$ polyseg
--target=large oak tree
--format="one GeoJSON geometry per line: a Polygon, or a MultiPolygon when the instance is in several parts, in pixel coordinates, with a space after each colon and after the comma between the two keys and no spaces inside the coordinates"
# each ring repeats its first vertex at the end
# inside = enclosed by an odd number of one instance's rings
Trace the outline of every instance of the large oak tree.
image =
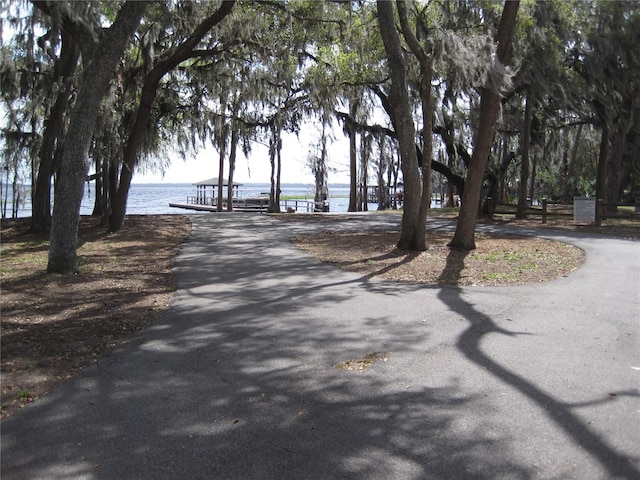
{"type": "Polygon", "coordinates": [[[412,250],[426,250],[424,222],[420,222],[420,204],[422,193],[422,186],[415,145],[415,127],[412,115],[408,88],[406,59],[404,53],[396,27],[393,3],[382,0],[377,1],[378,19],[382,38],[387,55],[387,61],[391,79],[391,86],[388,97],[391,112],[393,116],[399,148],[404,184],[404,206],[402,220],[401,235],[397,245],[399,249],[412,250]]]}
{"type": "Polygon", "coordinates": [[[124,148],[124,155],[117,188],[115,195],[112,199],[112,211],[109,223],[109,231],[114,232],[120,230],[124,221],[129,190],[138,158],[138,152],[144,136],[152,111],[152,107],[162,78],[182,62],[192,57],[195,48],[209,31],[231,13],[236,0],[231,1],[224,1],[220,7],[196,26],[189,37],[166,53],[162,59],[151,70],[145,78],[134,123],[124,148]]]}
{"type": "Polygon", "coordinates": [[[466,250],[475,249],[475,231],[485,171],[493,141],[500,108],[500,91],[513,53],[512,44],[519,5],[519,0],[506,0],[496,35],[497,51],[495,62],[489,75],[487,83],[481,90],[480,112],[474,140],[474,148],[469,167],[463,195],[461,208],[453,240],[450,244],[451,248],[466,250]]]}
{"type": "Polygon", "coordinates": [[[137,27],[149,2],[128,1],[121,6],[112,25],[100,34],[100,39],[89,58],[84,57],[85,66],[81,86],[69,120],[69,128],[65,138],[64,153],[58,167],[58,178],[55,191],[49,254],[47,271],[51,273],[70,273],[78,271],[77,254],[77,238],[80,206],[89,166],[88,154],[100,105],[108,89],[117,64],[137,27]]]}

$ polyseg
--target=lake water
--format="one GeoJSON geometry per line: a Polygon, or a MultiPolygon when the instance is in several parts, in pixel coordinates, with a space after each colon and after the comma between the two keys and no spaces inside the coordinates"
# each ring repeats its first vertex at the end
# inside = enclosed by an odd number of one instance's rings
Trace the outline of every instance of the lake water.
{"type": "MultiPolygon", "coordinates": [[[[197,193],[195,186],[190,184],[132,184],[127,205],[127,214],[173,214],[196,213],[192,211],[169,207],[169,203],[186,203],[188,196],[193,196],[197,193]]],[[[348,206],[349,184],[329,184],[329,203],[331,212],[347,212],[348,206]]],[[[314,201],[314,186],[310,184],[281,184],[281,196],[293,196],[299,199],[314,201]]],[[[240,186],[240,196],[247,197],[268,193],[271,185],[267,183],[247,183],[240,186]]],[[[85,192],[81,206],[81,215],[91,215],[95,199],[95,191],[92,184],[90,189],[85,185],[85,192]]],[[[29,194],[26,192],[27,201],[19,207],[18,217],[31,217],[31,207],[29,194]]],[[[370,204],[368,209],[373,210],[377,209],[377,204],[370,204]]],[[[7,216],[11,216],[11,206],[7,205],[7,216]]]]}

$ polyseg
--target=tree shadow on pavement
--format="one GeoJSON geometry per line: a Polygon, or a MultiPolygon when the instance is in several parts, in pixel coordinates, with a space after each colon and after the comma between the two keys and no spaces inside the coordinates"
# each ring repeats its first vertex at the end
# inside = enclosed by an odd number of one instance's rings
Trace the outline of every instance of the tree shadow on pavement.
{"type": "MultiPolygon", "coordinates": [[[[364,319],[362,326],[339,325],[344,319],[323,319],[321,314],[303,319],[294,314],[302,302],[315,303],[313,298],[291,294],[287,308],[267,302],[230,305],[215,313],[193,306],[181,309],[178,323],[168,314],[125,350],[119,350],[99,361],[97,371],[87,372],[3,423],[2,478],[95,478],[99,479],[214,478],[257,480],[358,478],[362,479],[417,478],[460,479],[531,479],[526,469],[510,461],[508,442],[478,425],[471,432],[459,424],[458,413],[487,409],[486,399],[463,394],[454,382],[429,388],[408,388],[395,378],[395,362],[400,360],[400,353],[364,372],[347,372],[334,367],[337,361],[374,349],[365,336],[387,321],[381,317],[364,319]],[[264,314],[254,315],[258,305],[264,314]]],[[[383,346],[393,352],[412,352],[425,340],[423,331],[406,329],[402,337],[383,346]]],[[[345,300],[325,296],[320,302],[345,300]]]]}
{"type": "MultiPolygon", "coordinates": [[[[514,388],[523,395],[537,404],[542,411],[572,439],[574,443],[580,446],[599,462],[612,478],[636,479],[640,478],[640,472],[633,464],[630,458],[619,453],[602,438],[588,427],[572,410],[573,405],[561,402],[539,388],[523,377],[507,369],[492,359],[481,348],[482,339],[491,333],[512,337],[520,334],[500,328],[493,320],[464,299],[461,288],[456,286],[447,286],[439,290],[438,298],[468,322],[468,326],[457,340],[456,345],[459,350],[468,360],[481,367],[504,383],[514,388]]],[[[447,258],[447,264],[443,276],[460,275],[464,266],[464,259],[469,252],[451,250],[447,258]]]]}
{"type": "MultiPolygon", "coordinates": [[[[480,350],[480,340],[488,333],[515,334],[502,329],[463,299],[460,288],[437,289],[440,299],[452,311],[463,316],[470,326],[456,339],[461,328],[455,328],[449,345],[429,344],[434,331],[420,321],[425,313],[398,324],[395,309],[412,314],[393,297],[421,290],[419,286],[397,286],[329,268],[275,239],[291,233],[290,225],[275,225],[265,220],[230,215],[199,222],[175,264],[179,287],[174,305],[126,348],[115,351],[79,376],[2,423],[2,479],[35,478],[94,478],[99,479],[216,478],[249,480],[326,479],[536,479],[536,470],[515,460],[513,438],[492,424],[491,415],[499,415],[493,402],[482,394],[467,392],[455,378],[436,376],[439,366],[424,363],[428,348],[459,349],[466,357],[547,409],[552,419],[603,463],[612,476],[638,476],[629,463],[590,431],[563,405],[515,374],[498,365],[480,350]],[[389,352],[388,362],[377,362],[366,371],[356,372],[335,368],[342,361],[375,352],[389,352]]],[[[460,262],[453,257],[446,274],[460,272],[460,262]]]]}
{"type": "Polygon", "coordinates": [[[217,231],[200,223],[176,264],[176,270],[190,273],[179,277],[180,290],[175,305],[125,348],[114,351],[73,380],[2,423],[2,479],[39,478],[154,479],[158,478],[293,479],[374,479],[405,478],[472,479],[531,479],[530,471],[509,457],[509,440],[480,421],[470,426],[459,420],[461,411],[468,417],[492,407],[483,396],[465,394],[455,381],[416,386],[407,385],[402,371],[412,369],[411,360],[420,353],[430,333],[421,325],[403,325],[401,331],[377,341],[394,325],[389,312],[353,312],[356,289],[362,294],[362,277],[335,271],[289,249],[270,248],[255,237],[232,238],[233,217],[226,219],[227,231],[217,231]],[[391,352],[388,362],[379,362],[364,372],[343,371],[335,366],[343,360],[382,350],[391,352]]]}

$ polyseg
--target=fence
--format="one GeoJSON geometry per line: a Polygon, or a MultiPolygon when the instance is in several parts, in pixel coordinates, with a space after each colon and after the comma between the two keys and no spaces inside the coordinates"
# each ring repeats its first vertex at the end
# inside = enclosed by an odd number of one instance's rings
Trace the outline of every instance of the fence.
{"type": "MultiPolygon", "coordinates": [[[[526,216],[540,216],[543,224],[547,223],[548,217],[565,217],[569,220],[573,219],[574,212],[572,203],[564,203],[551,201],[543,199],[539,205],[535,206],[528,206],[519,211],[517,205],[509,204],[496,204],[494,214],[516,214],[520,213],[526,216]]],[[[595,224],[600,225],[603,220],[612,219],[625,219],[640,220],[640,202],[638,201],[634,204],[614,204],[597,201],[596,206],[595,224]]]]}

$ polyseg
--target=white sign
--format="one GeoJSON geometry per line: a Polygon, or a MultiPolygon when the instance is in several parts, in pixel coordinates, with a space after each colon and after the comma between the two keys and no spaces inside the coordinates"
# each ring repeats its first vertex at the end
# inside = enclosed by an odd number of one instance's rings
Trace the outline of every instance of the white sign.
{"type": "Polygon", "coordinates": [[[583,197],[574,197],[574,222],[579,223],[594,223],[596,219],[596,202],[595,198],[583,197]]]}

